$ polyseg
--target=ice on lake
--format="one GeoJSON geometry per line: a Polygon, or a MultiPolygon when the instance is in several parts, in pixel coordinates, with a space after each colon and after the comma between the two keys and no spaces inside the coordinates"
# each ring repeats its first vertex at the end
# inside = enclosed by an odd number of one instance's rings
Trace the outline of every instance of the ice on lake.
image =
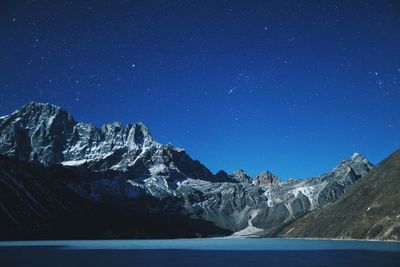
{"type": "Polygon", "coordinates": [[[227,239],[211,238],[209,239],[140,240],[116,240],[26,241],[0,242],[0,261],[2,267],[13,266],[71,266],[75,267],[84,266],[221,266],[227,267],[244,266],[344,266],[397,266],[400,261],[400,242],[359,241],[327,240],[285,239],[227,239]]]}

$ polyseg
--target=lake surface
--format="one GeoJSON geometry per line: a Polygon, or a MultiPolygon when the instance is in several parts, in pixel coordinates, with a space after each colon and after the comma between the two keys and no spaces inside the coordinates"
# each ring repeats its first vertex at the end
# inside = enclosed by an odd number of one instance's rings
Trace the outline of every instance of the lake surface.
{"type": "Polygon", "coordinates": [[[400,266],[400,242],[317,240],[293,239],[212,239],[141,240],[107,240],[85,241],[32,241],[0,242],[0,266],[4,267],[13,266],[50,266],[54,267],[63,266],[73,267],[86,266],[144,266],[148,267],[157,266],[222,266],[226,267],[245,266],[277,266],[281,267],[300,266],[308,267],[317,266],[400,266]]]}

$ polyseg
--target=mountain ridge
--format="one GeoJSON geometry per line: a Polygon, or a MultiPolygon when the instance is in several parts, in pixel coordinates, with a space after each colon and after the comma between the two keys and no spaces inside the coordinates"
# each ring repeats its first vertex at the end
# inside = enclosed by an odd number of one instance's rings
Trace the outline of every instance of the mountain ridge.
{"type": "MultiPolygon", "coordinates": [[[[64,109],[59,107],[59,106],[48,103],[30,102],[8,115],[0,116],[0,130],[3,130],[1,124],[7,119],[12,119],[12,116],[20,115],[21,112],[26,113],[26,110],[31,111],[32,109],[38,111],[41,109],[45,114],[58,115],[53,113],[60,113],[59,117],[67,118],[66,126],[69,124],[76,127],[75,132],[73,129],[69,129],[71,131],[71,135],[78,135],[87,130],[88,134],[99,135],[98,131],[119,131],[129,135],[130,130],[134,129],[137,131],[131,131],[135,134],[143,136],[145,140],[145,145],[151,143],[155,144],[157,146],[164,146],[173,148],[177,151],[186,153],[186,149],[175,147],[169,144],[163,145],[154,140],[148,127],[143,123],[139,121],[132,123],[127,123],[124,125],[117,121],[102,124],[101,126],[97,126],[89,122],[78,122],[64,109]]],[[[58,161],[48,160],[42,157],[39,157],[39,161],[45,165],[49,164],[60,163],[67,166],[72,166],[90,164],[91,157],[75,160],[74,159],[74,147],[73,147],[68,151],[64,151],[63,155],[59,155],[57,158],[64,156],[65,160],[60,162],[58,161]]],[[[267,169],[252,177],[246,173],[249,178],[253,180],[257,180],[261,177],[265,176],[264,181],[268,183],[281,180],[267,169]]],[[[119,141],[131,141],[126,145],[139,144],[142,142],[132,142],[134,134],[130,136],[126,136],[119,141]]],[[[33,154],[33,155],[17,156],[18,158],[22,158],[24,160],[37,158],[37,155],[33,154]]],[[[228,175],[235,176],[235,172],[246,172],[242,169],[237,169],[228,175]]],[[[120,168],[125,168],[128,166],[111,166],[106,169],[112,168],[116,170],[120,168]]],[[[7,151],[4,152],[3,144],[0,147],[0,153],[7,155],[7,151]]],[[[50,117],[50,125],[55,121],[50,117]]],[[[42,132],[49,129],[40,129],[42,132]]],[[[360,153],[355,152],[353,156],[360,153]]],[[[4,143],[7,140],[0,140],[4,143]]],[[[217,176],[218,171],[213,175],[217,176]]],[[[37,122],[38,118],[35,118],[35,122],[37,122]]],[[[63,130],[68,132],[68,129],[64,129],[63,130]]],[[[113,145],[121,145],[121,143],[113,145]]],[[[289,178],[293,180],[297,178],[289,178]]],[[[226,176],[220,176],[226,178],[226,176]]],[[[12,154],[11,156],[16,156],[12,154]]],[[[193,160],[198,162],[198,160],[193,160]]],[[[224,170],[219,170],[224,172],[224,170]]]]}
{"type": "MultiPolygon", "coordinates": [[[[373,165],[359,153],[341,162],[330,172],[312,178],[283,181],[268,171],[261,173],[253,179],[241,169],[229,174],[223,171],[214,174],[198,161],[193,159],[182,149],[175,148],[171,145],[162,145],[154,140],[146,126],[140,123],[128,124],[125,128],[119,123],[106,124],[99,128],[92,124],[76,122],[69,113],[51,104],[30,103],[7,116],[0,117],[0,154],[17,159],[28,164],[38,162],[44,166],[31,178],[35,180],[48,176],[47,169],[56,166],[81,175],[83,180],[61,180],[62,185],[70,189],[95,207],[114,204],[117,210],[129,210],[134,213],[140,210],[140,214],[148,213],[152,216],[163,218],[177,218],[181,221],[190,220],[197,220],[202,237],[208,233],[200,225],[211,223],[216,231],[221,233],[234,232],[242,236],[251,236],[261,231],[270,235],[274,233],[284,225],[300,217],[308,212],[322,207],[337,200],[361,177],[373,169],[373,165]],[[139,207],[138,202],[147,209],[139,207]]],[[[6,184],[12,183],[21,184],[24,178],[8,173],[0,177],[0,181],[6,184]]],[[[5,204],[2,208],[5,216],[14,217],[11,211],[14,204],[0,195],[5,204]]],[[[48,184],[42,184],[42,188],[52,188],[50,179],[44,179],[48,184]]],[[[65,196],[56,203],[69,202],[68,194],[61,194],[65,196]]],[[[5,186],[6,193],[12,196],[18,193],[5,186]]],[[[30,195],[31,185],[24,189],[30,195]]],[[[141,227],[139,232],[147,230],[141,227]]],[[[193,229],[186,234],[193,234],[193,229]]],[[[127,234],[132,229],[126,229],[127,234]]]]}

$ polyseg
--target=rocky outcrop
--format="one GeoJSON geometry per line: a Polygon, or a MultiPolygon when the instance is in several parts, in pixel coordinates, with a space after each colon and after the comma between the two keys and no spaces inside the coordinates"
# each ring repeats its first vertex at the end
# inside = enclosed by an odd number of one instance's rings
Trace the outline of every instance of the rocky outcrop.
{"type": "Polygon", "coordinates": [[[271,172],[267,171],[261,173],[252,180],[253,185],[262,185],[277,184],[279,181],[278,177],[272,174],[271,172]]]}
{"type": "MultiPolygon", "coordinates": [[[[363,156],[356,154],[341,163],[330,172],[314,178],[297,180],[281,181],[270,172],[264,172],[253,179],[242,170],[235,171],[230,175],[223,171],[214,174],[198,161],[193,159],[182,149],[178,149],[170,145],[163,145],[153,140],[149,131],[142,123],[129,124],[125,127],[118,123],[106,124],[99,128],[91,124],[77,122],[65,111],[51,104],[30,103],[11,114],[0,118],[0,154],[9,157],[9,161],[5,161],[9,171],[0,175],[0,181],[4,184],[25,184],[18,190],[25,191],[34,203],[39,203],[46,211],[46,201],[37,200],[46,196],[31,194],[37,189],[36,184],[50,192],[53,187],[51,179],[47,179],[49,170],[54,168],[74,174],[72,180],[61,174],[56,188],[66,187],[62,198],[49,202],[54,206],[67,207],[67,203],[78,205],[79,200],[69,200],[68,195],[75,199],[83,199],[87,206],[99,208],[109,207],[116,212],[115,216],[130,218],[128,214],[141,214],[136,217],[136,223],[143,222],[142,218],[180,218],[179,221],[192,222],[199,227],[202,236],[206,235],[207,230],[222,233],[237,232],[242,235],[251,235],[261,231],[265,235],[272,235],[284,225],[302,216],[306,213],[324,206],[339,199],[353,183],[372,169],[372,165],[363,156]],[[12,171],[12,158],[26,164],[43,164],[36,173],[12,171]],[[210,223],[215,229],[211,227],[200,228],[210,223]],[[22,179],[39,182],[26,183],[22,179]]],[[[5,186],[0,198],[4,218],[11,224],[20,224],[25,218],[16,216],[13,212],[15,206],[10,199],[17,199],[21,192],[5,186]]],[[[31,225],[49,225],[56,228],[58,223],[47,219],[45,212],[39,216],[45,218],[46,224],[38,221],[31,225]]],[[[63,216],[74,216],[75,212],[68,209],[63,216]]],[[[146,227],[135,226],[142,235],[146,227]]],[[[184,224],[191,231],[182,232],[194,234],[195,230],[184,224]]],[[[38,209],[32,208],[32,214],[36,214],[38,209]]],[[[26,210],[19,214],[30,214],[26,210]]]]}
{"type": "Polygon", "coordinates": [[[236,181],[240,183],[251,183],[251,178],[244,170],[240,169],[235,171],[229,176],[233,179],[232,180],[236,181]]]}

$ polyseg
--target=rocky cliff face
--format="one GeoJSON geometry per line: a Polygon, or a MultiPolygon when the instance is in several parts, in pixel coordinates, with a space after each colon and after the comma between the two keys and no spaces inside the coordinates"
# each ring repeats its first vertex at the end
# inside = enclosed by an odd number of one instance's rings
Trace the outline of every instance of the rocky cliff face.
{"type": "MultiPolygon", "coordinates": [[[[17,159],[23,162],[42,163],[44,172],[55,166],[77,173],[85,178],[65,181],[63,186],[67,187],[94,206],[103,205],[117,206],[116,210],[130,210],[132,214],[141,206],[141,214],[160,214],[214,224],[217,229],[226,229],[241,235],[251,235],[258,232],[271,235],[285,224],[294,220],[307,212],[324,206],[335,201],[346,192],[350,185],[372,169],[372,165],[361,155],[357,154],[342,162],[330,172],[314,178],[282,182],[270,172],[265,172],[252,179],[242,170],[235,171],[230,175],[223,171],[213,174],[198,161],[192,159],[184,150],[160,144],[153,140],[148,129],[141,123],[130,124],[124,127],[118,123],[108,124],[98,128],[90,124],[76,122],[66,111],[50,104],[30,103],[9,115],[0,118],[0,154],[17,159]]],[[[1,174],[0,179],[3,183],[9,183],[8,178],[19,184],[24,177],[8,174],[1,174]]],[[[3,205],[1,208],[7,218],[14,218],[12,208],[3,205]]],[[[69,198],[67,192],[64,198],[56,203],[61,206],[69,198]]],[[[36,173],[31,179],[40,179],[41,173],[36,173]]],[[[6,188],[7,194],[18,194],[6,188]]],[[[26,191],[33,189],[27,186],[26,191]]],[[[0,200],[4,201],[2,193],[0,200]]],[[[20,223],[21,218],[14,223],[20,223]]],[[[13,205],[7,200],[8,205],[13,205]]]]}
{"type": "Polygon", "coordinates": [[[277,184],[279,181],[278,177],[272,174],[271,172],[267,171],[261,173],[252,180],[253,185],[262,185],[277,184]]]}

